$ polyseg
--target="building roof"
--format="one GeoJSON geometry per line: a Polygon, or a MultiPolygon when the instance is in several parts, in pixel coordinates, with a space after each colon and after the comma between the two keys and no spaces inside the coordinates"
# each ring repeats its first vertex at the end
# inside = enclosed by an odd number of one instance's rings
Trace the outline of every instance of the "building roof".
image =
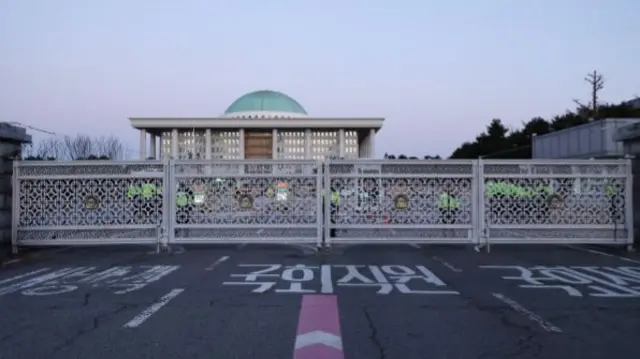
{"type": "Polygon", "coordinates": [[[277,91],[267,90],[261,90],[248,93],[235,100],[225,111],[225,115],[240,113],[265,112],[278,113],[289,113],[294,114],[307,115],[306,111],[296,100],[285,94],[277,91]]]}

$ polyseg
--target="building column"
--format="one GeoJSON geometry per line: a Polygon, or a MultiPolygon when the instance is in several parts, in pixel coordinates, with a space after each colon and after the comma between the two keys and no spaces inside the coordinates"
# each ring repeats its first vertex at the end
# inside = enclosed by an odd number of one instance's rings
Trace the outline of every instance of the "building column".
{"type": "Polygon", "coordinates": [[[205,129],[205,159],[207,160],[211,160],[212,158],[212,133],[210,128],[205,129]]]}
{"type": "Polygon", "coordinates": [[[364,136],[363,141],[363,158],[368,159],[369,157],[369,143],[368,134],[364,136]]]}
{"type": "Polygon", "coordinates": [[[279,159],[279,153],[278,153],[280,142],[279,144],[278,131],[277,129],[273,129],[272,132],[272,159],[279,159]]]}
{"type": "Polygon", "coordinates": [[[173,128],[171,135],[171,158],[174,159],[178,159],[178,149],[179,151],[178,142],[178,129],[173,128]]]}
{"type": "Polygon", "coordinates": [[[368,158],[368,135],[365,135],[360,133],[358,134],[359,150],[359,158],[365,159],[368,158]]]}
{"type": "Polygon", "coordinates": [[[368,150],[369,158],[375,159],[375,144],[376,130],[374,129],[370,129],[370,132],[368,138],[368,150]]]}
{"type": "Polygon", "coordinates": [[[345,130],[343,129],[339,129],[338,143],[339,147],[339,158],[342,159],[345,157],[345,130]]]}
{"type": "Polygon", "coordinates": [[[313,155],[312,150],[312,136],[311,129],[306,129],[305,132],[305,137],[304,141],[305,147],[305,159],[307,160],[312,159],[313,155]]]}
{"type": "Polygon", "coordinates": [[[146,132],[145,130],[140,130],[140,150],[139,148],[140,153],[139,154],[140,160],[146,160],[147,155],[146,132]]]}
{"type": "Polygon", "coordinates": [[[239,128],[239,153],[238,157],[241,159],[245,159],[245,131],[242,127],[240,130],[239,128]]]}
{"type": "Polygon", "coordinates": [[[156,135],[152,133],[150,133],[150,143],[149,147],[150,151],[150,157],[155,160],[157,159],[157,150],[156,135]]]}

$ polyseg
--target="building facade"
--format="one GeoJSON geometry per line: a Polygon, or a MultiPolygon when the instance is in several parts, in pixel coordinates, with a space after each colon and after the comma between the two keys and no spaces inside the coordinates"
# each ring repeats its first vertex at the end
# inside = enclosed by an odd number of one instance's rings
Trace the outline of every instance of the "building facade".
{"type": "Polygon", "coordinates": [[[634,118],[608,118],[597,121],[593,121],[583,125],[562,130],[539,136],[532,137],[532,157],[535,159],[578,159],[601,158],[621,158],[628,154],[621,140],[617,138],[619,130],[627,126],[640,123],[640,119],[634,118]]]}
{"type": "Polygon", "coordinates": [[[385,122],[383,118],[312,117],[296,100],[280,92],[268,90],[262,90],[245,94],[233,102],[221,116],[209,118],[130,118],[131,125],[140,131],[140,158],[209,159],[309,159],[322,160],[328,158],[375,158],[375,136],[385,122]]]}

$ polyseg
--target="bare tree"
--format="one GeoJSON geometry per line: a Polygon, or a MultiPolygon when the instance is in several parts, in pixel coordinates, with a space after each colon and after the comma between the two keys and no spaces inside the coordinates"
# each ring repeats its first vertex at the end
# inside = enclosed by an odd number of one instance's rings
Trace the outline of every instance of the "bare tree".
{"type": "Polygon", "coordinates": [[[85,159],[92,155],[93,146],[92,145],[92,140],[89,136],[80,134],[74,137],[66,136],[64,139],[64,148],[66,156],[67,157],[73,160],[81,159],[85,159]]]}
{"type": "Polygon", "coordinates": [[[102,136],[93,138],[87,135],[78,135],[74,137],[50,137],[38,142],[37,145],[23,146],[22,158],[32,160],[71,160],[102,159],[108,159],[119,160],[124,158],[125,152],[124,144],[115,136],[102,136]]]}
{"type": "Polygon", "coordinates": [[[34,152],[34,156],[42,159],[47,159],[51,158],[56,159],[62,159],[64,156],[64,144],[60,138],[51,137],[43,140],[39,143],[34,152]]]}
{"type": "Polygon", "coordinates": [[[112,160],[118,160],[123,159],[124,155],[124,145],[117,137],[113,136],[102,136],[94,140],[93,146],[95,154],[103,159],[105,157],[112,160]]]}
{"type": "Polygon", "coordinates": [[[590,113],[589,117],[593,120],[598,118],[599,102],[599,93],[604,87],[604,76],[595,70],[586,76],[584,80],[590,84],[591,90],[591,102],[587,105],[582,104],[579,100],[575,99],[573,101],[579,106],[578,111],[579,113],[586,114],[590,113]]]}

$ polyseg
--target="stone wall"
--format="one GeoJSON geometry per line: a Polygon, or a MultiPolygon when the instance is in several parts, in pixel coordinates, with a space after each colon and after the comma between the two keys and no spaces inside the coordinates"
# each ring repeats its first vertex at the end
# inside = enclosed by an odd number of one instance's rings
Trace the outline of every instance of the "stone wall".
{"type": "Polygon", "coordinates": [[[12,184],[13,162],[14,159],[20,158],[22,144],[31,142],[31,136],[27,134],[26,129],[8,124],[4,123],[0,123],[0,257],[10,252],[11,248],[12,220],[12,184]]]}

